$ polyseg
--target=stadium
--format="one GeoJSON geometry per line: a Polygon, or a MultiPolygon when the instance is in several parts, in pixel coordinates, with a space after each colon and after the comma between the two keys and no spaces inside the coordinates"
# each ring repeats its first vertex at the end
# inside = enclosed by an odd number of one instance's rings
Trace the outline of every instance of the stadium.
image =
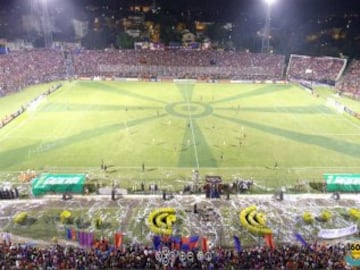
{"type": "Polygon", "coordinates": [[[191,50],[178,48],[127,50],[120,49],[92,50],[62,47],[9,51],[0,54],[0,184],[1,209],[0,230],[2,237],[0,264],[4,269],[161,269],[279,269],[349,269],[359,266],[359,248],[360,201],[357,195],[360,188],[360,91],[360,60],[337,57],[245,52],[218,50],[191,50]]]}

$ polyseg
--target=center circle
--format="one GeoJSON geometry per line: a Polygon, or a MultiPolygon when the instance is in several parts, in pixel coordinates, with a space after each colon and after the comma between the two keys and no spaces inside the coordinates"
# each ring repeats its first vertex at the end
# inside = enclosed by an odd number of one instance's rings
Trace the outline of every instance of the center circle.
{"type": "Polygon", "coordinates": [[[193,112],[198,110],[199,109],[195,106],[188,105],[190,106],[182,106],[182,108],[180,108],[184,111],[189,111],[193,112]]]}
{"type": "Polygon", "coordinates": [[[213,111],[212,107],[210,105],[201,103],[199,102],[188,102],[182,101],[180,102],[170,103],[165,106],[165,110],[170,114],[178,117],[187,118],[190,116],[193,118],[197,118],[204,117],[210,115],[213,111]]]}

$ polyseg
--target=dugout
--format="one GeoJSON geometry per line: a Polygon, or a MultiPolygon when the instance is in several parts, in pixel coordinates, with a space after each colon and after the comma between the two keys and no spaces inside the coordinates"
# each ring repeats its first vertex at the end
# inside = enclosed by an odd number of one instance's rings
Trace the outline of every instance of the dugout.
{"type": "Polygon", "coordinates": [[[86,178],[86,174],[56,174],[44,173],[39,176],[32,181],[32,192],[34,196],[39,196],[51,193],[60,194],[68,193],[75,194],[84,194],[84,187],[86,178]]]}

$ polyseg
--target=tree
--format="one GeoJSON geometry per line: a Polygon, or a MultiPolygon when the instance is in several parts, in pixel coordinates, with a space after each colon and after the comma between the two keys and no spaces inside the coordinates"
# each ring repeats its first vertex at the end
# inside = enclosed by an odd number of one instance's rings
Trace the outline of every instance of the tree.
{"type": "Polygon", "coordinates": [[[221,23],[215,23],[213,24],[208,26],[207,28],[206,35],[211,39],[209,40],[217,42],[220,46],[220,47],[224,47],[228,40],[231,32],[225,28],[223,24],[221,23]]]}
{"type": "Polygon", "coordinates": [[[171,42],[181,42],[181,35],[176,29],[176,27],[168,24],[165,24],[161,26],[160,33],[160,38],[165,44],[169,44],[171,42]]]}
{"type": "Polygon", "coordinates": [[[90,49],[104,49],[108,47],[113,43],[113,38],[110,30],[106,27],[99,30],[92,30],[94,29],[89,30],[88,34],[82,39],[82,44],[85,48],[90,49]]]}
{"type": "Polygon", "coordinates": [[[130,49],[134,48],[134,45],[135,39],[126,33],[126,32],[123,31],[117,34],[115,43],[116,47],[124,49],[130,49]]]}

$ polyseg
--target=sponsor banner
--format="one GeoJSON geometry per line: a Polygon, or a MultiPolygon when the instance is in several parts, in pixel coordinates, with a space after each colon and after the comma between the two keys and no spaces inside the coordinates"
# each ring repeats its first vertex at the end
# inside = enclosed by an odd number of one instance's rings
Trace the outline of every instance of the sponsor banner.
{"type": "Polygon", "coordinates": [[[250,84],[254,82],[251,80],[230,80],[230,83],[237,84],[243,84],[241,83],[246,84],[250,84]]]}
{"type": "Polygon", "coordinates": [[[86,176],[85,174],[57,174],[43,173],[39,177],[34,179],[32,183],[32,191],[35,196],[41,195],[45,194],[49,192],[54,193],[63,193],[67,192],[76,193],[83,193],[83,187],[85,182],[86,176]]]}
{"type": "Polygon", "coordinates": [[[132,82],[137,82],[140,80],[137,78],[128,78],[120,77],[116,77],[115,80],[117,81],[132,82]]]}
{"type": "Polygon", "coordinates": [[[354,224],[348,227],[336,229],[321,229],[318,234],[318,237],[324,239],[331,239],[340,238],[354,234],[358,232],[357,226],[358,225],[354,224]]]}
{"type": "Polygon", "coordinates": [[[332,192],[340,191],[345,192],[359,192],[360,190],[360,174],[323,174],[324,178],[326,182],[326,185],[327,191],[332,192]]]}
{"type": "Polygon", "coordinates": [[[176,83],[190,83],[192,84],[197,82],[197,80],[193,79],[174,79],[173,82],[176,83]]]}

